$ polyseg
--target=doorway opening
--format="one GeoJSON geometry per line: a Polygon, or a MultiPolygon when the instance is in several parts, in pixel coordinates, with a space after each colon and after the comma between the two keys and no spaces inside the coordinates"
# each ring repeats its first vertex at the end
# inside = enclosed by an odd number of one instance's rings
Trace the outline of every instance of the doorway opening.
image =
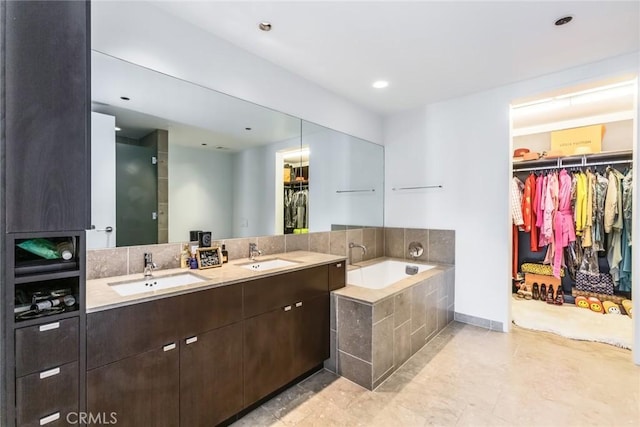
{"type": "Polygon", "coordinates": [[[637,76],[620,78],[573,87],[512,103],[510,110],[512,163],[510,184],[512,229],[512,249],[511,318],[516,325],[530,329],[552,332],[571,338],[604,342],[626,348],[633,348],[633,321],[631,317],[634,279],[639,277],[631,256],[633,228],[634,206],[632,195],[638,188],[633,166],[637,161],[637,76]]]}

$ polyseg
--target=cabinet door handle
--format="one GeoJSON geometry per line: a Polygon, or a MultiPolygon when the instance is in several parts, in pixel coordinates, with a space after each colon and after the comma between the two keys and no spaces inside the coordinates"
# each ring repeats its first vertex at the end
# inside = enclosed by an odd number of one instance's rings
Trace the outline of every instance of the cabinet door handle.
{"type": "Polygon", "coordinates": [[[301,300],[300,302],[296,302],[295,305],[296,308],[301,307],[302,307],[303,304],[301,300]]]}
{"type": "Polygon", "coordinates": [[[174,343],[173,343],[163,346],[163,351],[168,351],[172,350],[176,348],[176,344],[174,343]]]}
{"type": "Polygon", "coordinates": [[[337,265],[336,263],[336,268],[341,268],[342,267],[342,263],[338,263],[337,265]]]}
{"type": "Polygon", "coordinates": [[[41,379],[44,379],[49,377],[54,376],[60,373],[60,368],[58,367],[56,368],[41,372],[39,375],[40,380],[41,379]]]}
{"type": "Polygon", "coordinates": [[[292,309],[291,305],[288,305],[283,308],[283,309],[286,313],[286,311],[290,311],[292,309]]]}
{"type": "Polygon", "coordinates": [[[42,418],[39,421],[39,425],[45,425],[57,420],[60,419],[60,412],[56,412],[56,413],[50,415],[42,418]]]}
{"type": "Polygon", "coordinates": [[[56,329],[60,327],[60,322],[55,322],[53,323],[42,325],[39,327],[39,331],[42,332],[51,330],[56,329]]]}
{"type": "Polygon", "coordinates": [[[188,345],[197,342],[198,339],[197,336],[196,336],[185,339],[185,343],[188,345]]]}

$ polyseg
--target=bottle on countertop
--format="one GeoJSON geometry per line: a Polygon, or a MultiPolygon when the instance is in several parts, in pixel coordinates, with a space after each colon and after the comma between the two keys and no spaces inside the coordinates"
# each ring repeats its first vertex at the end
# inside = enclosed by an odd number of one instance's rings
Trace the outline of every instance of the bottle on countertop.
{"type": "Polygon", "coordinates": [[[183,244],[183,245],[180,258],[180,267],[183,268],[190,268],[189,261],[191,257],[191,256],[188,244],[183,244]]]}
{"type": "Polygon", "coordinates": [[[228,262],[228,252],[226,249],[226,245],[224,244],[222,244],[222,248],[221,252],[222,256],[222,260],[223,264],[228,262]]]}

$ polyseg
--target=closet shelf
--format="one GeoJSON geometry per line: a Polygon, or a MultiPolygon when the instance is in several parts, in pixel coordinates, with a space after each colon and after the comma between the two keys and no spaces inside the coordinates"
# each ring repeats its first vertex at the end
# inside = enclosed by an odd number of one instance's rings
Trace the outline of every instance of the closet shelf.
{"type": "Polygon", "coordinates": [[[618,151],[614,151],[581,155],[575,155],[567,156],[551,159],[542,158],[537,160],[526,161],[513,163],[513,172],[519,172],[540,170],[552,168],[575,167],[593,166],[615,164],[631,163],[633,156],[633,150],[622,150],[618,151]]]}

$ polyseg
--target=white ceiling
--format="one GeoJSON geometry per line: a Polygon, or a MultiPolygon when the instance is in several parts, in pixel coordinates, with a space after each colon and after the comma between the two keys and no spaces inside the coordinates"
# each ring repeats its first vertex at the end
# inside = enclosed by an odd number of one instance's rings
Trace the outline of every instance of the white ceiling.
{"type": "Polygon", "coordinates": [[[638,50],[640,46],[640,2],[598,1],[474,1],[470,2],[450,1],[307,2],[183,1],[161,1],[152,4],[242,48],[304,77],[371,110],[386,114],[503,85],[638,50]],[[553,26],[554,20],[566,15],[573,15],[573,22],[562,27],[553,26]],[[377,79],[386,79],[391,83],[387,89],[374,90],[370,84],[377,79]],[[257,23],[267,20],[273,24],[273,30],[268,33],[257,30],[257,23]]]}

